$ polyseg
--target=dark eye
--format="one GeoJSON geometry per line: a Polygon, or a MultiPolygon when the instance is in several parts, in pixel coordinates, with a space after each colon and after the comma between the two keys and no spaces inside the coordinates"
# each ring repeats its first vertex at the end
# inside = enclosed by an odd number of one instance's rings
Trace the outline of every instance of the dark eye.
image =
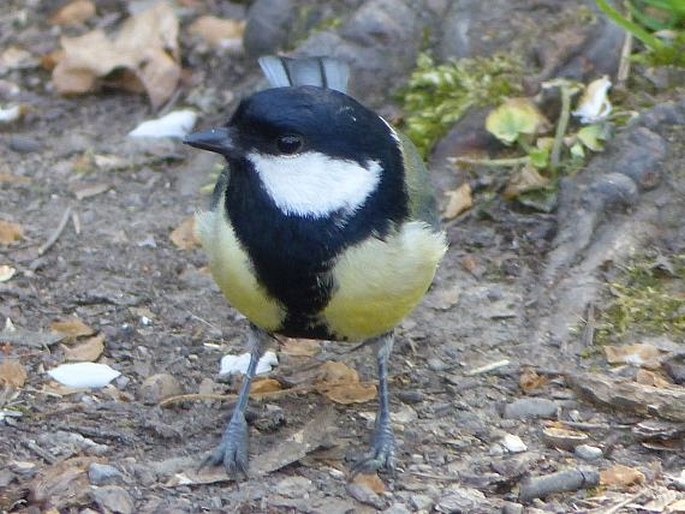
{"type": "Polygon", "coordinates": [[[302,136],[291,134],[282,135],[277,138],[276,143],[278,150],[283,154],[294,154],[298,152],[302,147],[304,142],[302,136]]]}

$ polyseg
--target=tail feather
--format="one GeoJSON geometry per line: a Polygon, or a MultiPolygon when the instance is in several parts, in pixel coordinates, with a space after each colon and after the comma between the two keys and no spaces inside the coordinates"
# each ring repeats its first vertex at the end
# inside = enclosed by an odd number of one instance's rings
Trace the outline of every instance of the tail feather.
{"type": "Polygon", "coordinates": [[[259,59],[259,64],[271,87],[283,87],[308,85],[337,90],[346,93],[349,74],[349,68],[347,64],[334,58],[326,57],[294,58],[275,56],[264,56],[259,59]]]}

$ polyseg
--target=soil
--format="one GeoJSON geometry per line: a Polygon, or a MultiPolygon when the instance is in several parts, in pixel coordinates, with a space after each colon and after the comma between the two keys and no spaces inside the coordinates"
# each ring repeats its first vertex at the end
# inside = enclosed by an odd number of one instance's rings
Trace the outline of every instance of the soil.
{"type": "MultiPolygon", "coordinates": [[[[562,492],[528,502],[529,511],[567,512],[614,506],[630,498],[643,503],[665,493],[685,466],[682,448],[659,450],[643,445],[635,430],[645,416],[602,408],[581,398],[564,378],[570,373],[607,367],[602,354],[569,357],[564,346],[530,339],[539,317],[550,314],[533,302],[558,228],[556,215],[526,211],[502,200],[447,225],[451,247],[425,300],[400,327],[391,365],[391,402],[399,444],[397,475],[350,484],[349,467],[366,449],[375,410],[374,401],[344,406],[314,391],[311,369],[328,360],[342,361],[359,372],[363,382],[375,379],[375,360],[370,349],[325,342],[316,356],[300,357],[279,352],[280,364],[272,375],[292,390],[250,404],[252,468],[272,470],[237,483],[212,472],[204,484],[195,471],[204,454],[219,442],[239,380],[218,378],[219,361],[222,355],[243,353],[245,320],[228,306],[205,269],[206,259],[200,248],[181,249],[169,238],[173,230],[209,202],[205,190],[221,163],[174,141],[133,141],[125,135],[140,122],[154,116],[144,96],[112,91],[66,99],[50,91],[50,73],[36,68],[10,76],[22,84],[28,111],[19,123],[0,127],[0,172],[27,180],[0,183],[0,218],[21,224],[25,237],[16,244],[0,247],[0,264],[12,264],[18,273],[0,286],[0,317],[31,333],[47,333],[55,320],[76,316],[104,337],[105,352],[99,359],[122,373],[109,387],[66,394],[52,385],[46,371],[65,361],[64,344],[3,343],[4,359],[19,360],[29,374],[23,387],[2,392],[0,407],[20,412],[19,417],[5,416],[0,425],[0,511],[117,512],[368,512],[387,509],[391,512],[523,512],[518,490],[525,478],[578,468],[606,469],[620,463],[643,474],[636,484],[562,492]],[[588,444],[602,449],[598,460],[586,460],[546,442],[542,430],[559,420],[588,434],[588,444]],[[174,392],[225,394],[225,399],[192,396],[163,405],[143,393],[145,379],[160,372],[171,376],[174,392]],[[504,407],[530,398],[550,400],[554,411],[541,417],[503,416],[504,407]],[[86,476],[92,462],[113,465],[122,475],[103,485],[86,476]],[[288,439],[304,430],[317,443],[279,455],[288,439]],[[537,371],[541,386],[523,391],[519,381],[527,368],[537,371]],[[55,234],[58,238],[41,256],[37,250],[55,234]],[[511,435],[522,439],[524,448],[511,443],[511,435]],[[68,224],[56,232],[65,215],[68,224]],[[106,499],[97,490],[113,492],[106,499]]],[[[237,96],[258,77],[252,60],[237,56],[228,64],[196,70],[203,84],[237,96]]],[[[200,122],[208,127],[230,114],[233,102],[200,122]]],[[[9,18],[12,6],[2,3],[0,17],[9,18]]],[[[40,11],[27,23],[41,29],[40,11]]],[[[635,512],[631,506],[613,512],[635,512]]]]}

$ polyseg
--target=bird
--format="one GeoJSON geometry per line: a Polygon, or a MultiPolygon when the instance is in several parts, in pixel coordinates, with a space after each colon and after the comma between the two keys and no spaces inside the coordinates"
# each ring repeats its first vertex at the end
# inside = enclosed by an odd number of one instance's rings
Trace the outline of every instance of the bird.
{"type": "Polygon", "coordinates": [[[248,428],[245,417],[250,387],[260,358],[274,336],[369,343],[375,348],[378,374],[378,408],[369,450],[353,467],[353,472],[380,471],[395,472],[397,448],[390,417],[388,371],[396,326],[410,313],[427,292],[447,247],[446,236],[440,224],[428,171],[412,142],[375,112],[348,95],[349,64],[329,56],[302,57],[261,56],[258,61],[269,86],[244,98],[224,125],[186,135],[185,144],[222,155],[227,164],[216,182],[209,209],[196,213],[196,232],[208,259],[210,272],[229,304],[248,319],[246,337],[251,357],[236,403],[219,445],[207,455],[200,466],[223,466],[230,475],[248,475],[248,428]]]}

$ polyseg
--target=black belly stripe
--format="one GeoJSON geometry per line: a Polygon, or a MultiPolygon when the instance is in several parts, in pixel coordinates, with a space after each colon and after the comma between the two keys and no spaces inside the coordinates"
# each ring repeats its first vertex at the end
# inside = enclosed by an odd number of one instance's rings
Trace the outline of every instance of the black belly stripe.
{"type": "Polygon", "coordinates": [[[342,224],[340,216],[324,218],[308,218],[284,215],[267,195],[248,161],[242,161],[240,168],[231,162],[231,177],[226,190],[226,212],[239,240],[251,258],[258,280],[268,292],[284,305],[287,313],[283,325],[277,332],[287,336],[326,339],[333,338],[318,316],[325,307],[334,292],[335,284],[331,273],[337,257],[348,247],[373,234],[383,237],[393,224],[406,218],[406,203],[395,197],[391,199],[373,198],[383,194],[382,187],[372,195],[364,206],[342,224]],[[390,216],[382,214],[391,205],[390,216]]]}

